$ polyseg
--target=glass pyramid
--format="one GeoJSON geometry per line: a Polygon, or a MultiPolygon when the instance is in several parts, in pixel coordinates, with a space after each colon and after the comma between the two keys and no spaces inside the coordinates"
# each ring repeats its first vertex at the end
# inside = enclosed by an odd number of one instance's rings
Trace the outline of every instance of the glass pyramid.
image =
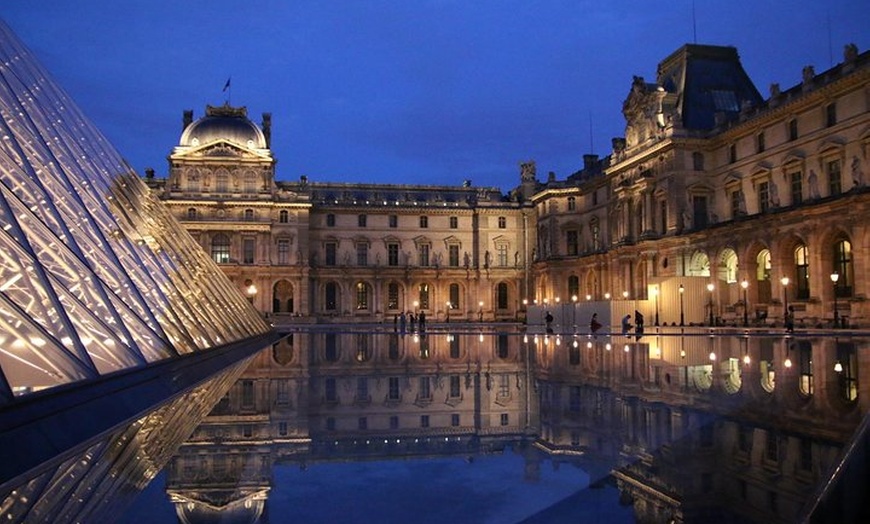
{"type": "Polygon", "coordinates": [[[45,71],[4,22],[0,21],[0,246],[0,403],[10,402],[19,395],[245,339],[268,331],[270,327],[148,189],[128,164],[45,71]]]}

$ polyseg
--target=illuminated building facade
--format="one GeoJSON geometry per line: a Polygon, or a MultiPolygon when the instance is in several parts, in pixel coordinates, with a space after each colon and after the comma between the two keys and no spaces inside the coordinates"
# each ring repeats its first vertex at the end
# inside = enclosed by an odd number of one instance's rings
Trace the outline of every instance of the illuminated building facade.
{"type": "Polygon", "coordinates": [[[210,107],[197,122],[186,111],[182,139],[171,155],[169,179],[146,178],[177,216],[259,309],[281,319],[290,316],[347,321],[389,321],[402,311],[423,311],[434,320],[514,320],[524,318],[527,305],[629,299],[648,312],[654,298],[663,323],[731,323],[781,320],[788,304],[800,325],[863,324],[867,318],[867,181],[870,114],[868,110],[868,56],[847,45],[842,63],[818,75],[807,66],[801,84],[782,91],[776,84],[764,100],[745,72],[733,47],[686,45],[661,62],[653,84],[635,76],[623,107],[626,136],[614,139],[612,153],[604,158],[586,154],[583,169],[560,181],[552,173],[544,183],[537,180],[534,161],[521,164],[521,184],[507,196],[492,188],[461,186],[381,185],[276,181],[268,139],[272,119],[265,113],[261,127],[248,120],[244,108],[210,107]]]}

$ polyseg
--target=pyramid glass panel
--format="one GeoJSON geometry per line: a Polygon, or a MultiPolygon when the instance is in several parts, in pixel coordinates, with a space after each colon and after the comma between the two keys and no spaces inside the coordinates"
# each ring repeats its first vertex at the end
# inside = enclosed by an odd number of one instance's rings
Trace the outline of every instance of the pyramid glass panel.
{"type": "Polygon", "coordinates": [[[0,22],[0,259],[0,400],[26,393],[252,337],[269,331],[269,326],[165,208],[89,120],[81,112],[4,23],[0,22]]]}

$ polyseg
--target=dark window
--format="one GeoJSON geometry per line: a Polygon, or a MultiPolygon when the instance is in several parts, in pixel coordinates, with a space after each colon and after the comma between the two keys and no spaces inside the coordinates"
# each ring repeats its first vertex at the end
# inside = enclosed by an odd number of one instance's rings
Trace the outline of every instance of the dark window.
{"type": "Polygon", "coordinates": [[[392,282],[388,284],[388,309],[393,310],[399,310],[399,284],[392,282]]]}
{"type": "Polygon", "coordinates": [[[660,200],[660,234],[667,234],[667,218],[668,220],[667,211],[667,200],[660,200]]]}
{"type": "Polygon", "coordinates": [[[194,208],[189,208],[187,212],[187,216],[188,220],[195,220],[197,217],[197,210],[194,208]]]}
{"type": "Polygon", "coordinates": [[[364,243],[361,243],[356,245],[357,251],[357,266],[368,266],[368,245],[364,243]]]}
{"type": "Polygon", "coordinates": [[[769,182],[765,181],[766,182],[760,182],[757,187],[758,207],[760,213],[767,213],[770,209],[769,186],[770,188],[769,182]]]}
{"type": "Polygon", "coordinates": [[[501,229],[506,229],[507,225],[506,224],[506,217],[498,217],[498,228],[501,229]]]}
{"type": "Polygon", "coordinates": [[[454,359],[458,359],[460,356],[460,338],[455,335],[450,335],[449,340],[449,352],[450,358],[454,359]]]}
{"type": "Polygon", "coordinates": [[[448,245],[448,261],[450,267],[459,267],[459,245],[448,245]]]}
{"type": "Polygon", "coordinates": [[[508,426],[509,424],[509,414],[505,413],[501,414],[500,419],[501,426],[508,426]]]}
{"type": "Polygon", "coordinates": [[[458,414],[451,414],[451,426],[456,427],[460,426],[460,415],[458,414]]]}
{"type": "Polygon", "coordinates": [[[421,415],[420,420],[420,426],[423,428],[428,428],[430,424],[429,416],[427,415],[421,415]]]}
{"type": "Polygon", "coordinates": [[[450,309],[458,309],[460,306],[460,286],[456,283],[451,283],[449,286],[449,295],[450,309]]]}
{"type": "Polygon", "coordinates": [[[452,217],[449,217],[449,227],[452,229],[457,229],[458,227],[458,217],[454,216],[450,216],[452,217]]]}
{"type": "Polygon", "coordinates": [[[692,152],[693,167],[694,171],[704,171],[704,157],[703,153],[699,152],[692,152]]]}
{"type": "Polygon", "coordinates": [[[333,214],[327,214],[326,217],[326,223],[327,227],[334,227],[335,225],[335,215],[333,214]]]}
{"type": "Polygon", "coordinates": [[[737,152],[736,145],[732,143],[729,147],[729,163],[733,163],[737,161],[737,152]]]}
{"type": "Polygon", "coordinates": [[[853,269],[852,265],[851,244],[849,241],[844,239],[837,242],[834,247],[834,272],[839,275],[838,279],[834,286],[837,297],[851,297],[853,290],[851,283],[853,269]]]}
{"type": "Polygon", "coordinates": [[[497,309],[508,309],[509,296],[508,295],[508,287],[506,283],[502,282],[497,285],[497,309]]]}
{"type": "Polygon", "coordinates": [[[695,230],[707,227],[708,221],[707,201],[707,197],[702,195],[696,195],[692,197],[693,207],[693,222],[695,230]]]}
{"type": "Polygon", "coordinates": [[[796,119],[791,119],[788,123],[788,137],[789,141],[793,141],[797,139],[799,135],[798,134],[798,123],[796,119]]]}
{"type": "Polygon", "coordinates": [[[566,238],[567,250],[566,254],[569,256],[575,256],[579,254],[579,232],[576,230],[567,230],[566,233],[566,238]]]}
{"type": "Polygon", "coordinates": [[[242,380],[242,391],[241,406],[244,408],[253,408],[255,404],[254,380],[242,380]]]}
{"type": "Polygon", "coordinates": [[[388,259],[388,266],[399,266],[399,243],[387,243],[388,259]]]}
{"type": "Polygon", "coordinates": [[[825,108],[825,116],[826,126],[829,127],[833,126],[837,124],[837,112],[836,103],[830,103],[825,108]]]}
{"type": "Polygon", "coordinates": [[[361,430],[366,430],[367,428],[367,418],[365,417],[359,417],[358,420],[358,429],[361,430]]]}
{"type": "Polygon", "coordinates": [[[508,335],[503,333],[499,333],[496,340],[497,342],[497,354],[499,358],[503,359],[507,359],[509,354],[509,340],[508,335]]]}
{"type": "Polygon", "coordinates": [[[358,227],[364,228],[367,227],[367,215],[363,214],[359,214],[361,215],[358,215],[358,227]]]}
{"type": "Polygon", "coordinates": [[[390,229],[391,228],[397,228],[398,226],[398,216],[396,215],[389,215],[388,221],[390,229]]]}
{"type": "Polygon", "coordinates": [[[399,377],[389,377],[388,396],[389,400],[400,400],[400,384],[399,377]]]}
{"type": "Polygon", "coordinates": [[[399,418],[400,417],[392,415],[394,416],[390,416],[389,421],[390,429],[392,430],[399,429],[399,418]]]}
{"type": "Polygon", "coordinates": [[[418,248],[419,266],[429,266],[430,260],[430,244],[420,244],[418,248]]]}
{"type": "Polygon", "coordinates": [[[251,238],[243,238],[243,264],[253,264],[255,255],[255,239],[251,238]]]}
{"type": "Polygon", "coordinates": [[[827,162],[826,166],[828,175],[829,185],[829,196],[838,196],[841,192],[841,179],[840,160],[832,160],[827,162]]]}
{"type": "Polygon", "coordinates": [[[575,275],[570,275],[568,278],[568,295],[572,298],[578,296],[580,291],[579,277],[575,275]]]}
{"type": "Polygon", "coordinates": [[[420,216],[419,219],[419,227],[422,228],[428,228],[428,217],[426,216],[420,216]]]}
{"type": "Polygon", "coordinates": [[[460,384],[461,384],[459,375],[449,375],[449,394],[450,398],[459,398],[461,394],[460,384]]]}
{"type": "Polygon", "coordinates": [[[289,219],[289,214],[287,210],[281,210],[279,213],[279,222],[282,223],[288,223],[289,219]]]}
{"type": "Polygon", "coordinates": [[[802,300],[808,299],[810,295],[809,282],[809,264],[808,251],[806,245],[799,245],[795,250],[794,258],[795,264],[795,295],[797,299],[802,300]]]}
{"type": "Polygon", "coordinates": [[[576,209],[576,198],[572,196],[567,198],[567,205],[568,211],[575,211],[576,209]]]}
{"type": "Polygon", "coordinates": [[[798,171],[790,173],[791,200],[792,205],[800,205],[802,202],[802,173],[798,171]]]}
{"type": "Polygon", "coordinates": [[[329,311],[333,311],[337,309],[337,286],[334,282],[326,283],[325,290],[325,309],[329,311]]]}
{"type": "Polygon", "coordinates": [[[730,196],[731,215],[733,219],[742,215],[740,207],[741,199],[741,191],[738,189],[731,191],[730,196]]]}
{"type": "Polygon", "coordinates": [[[337,247],[336,243],[332,242],[325,243],[325,265],[330,266],[336,265],[337,261],[337,247]]]}
{"type": "Polygon", "coordinates": [[[337,402],[337,393],[336,382],[335,378],[326,378],[324,384],[324,397],[327,402],[337,402]]]}
{"type": "Polygon", "coordinates": [[[756,136],[756,151],[757,153],[761,153],[765,151],[765,134],[762,132],[756,136]]]}
{"type": "Polygon", "coordinates": [[[253,209],[246,209],[244,212],[244,220],[247,221],[253,221],[254,219],[254,213],[253,209]]]}

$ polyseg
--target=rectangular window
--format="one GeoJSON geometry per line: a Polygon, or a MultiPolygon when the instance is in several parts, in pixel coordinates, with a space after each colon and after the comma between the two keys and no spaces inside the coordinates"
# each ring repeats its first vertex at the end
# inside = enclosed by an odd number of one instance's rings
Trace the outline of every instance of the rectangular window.
{"type": "Polygon", "coordinates": [[[458,284],[452,283],[449,287],[450,309],[458,309],[460,306],[460,289],[458,284]]]}
{"type": "Polygon", "coordinates": [[[432,399],[431,395],[430,380],[428,376],[421,376],[419,379],[419,399],[432,399]]]}
{"type": "Polygon", "coordinates": [[[448,245],[448,261],[450,267],[459,267],[459,245],[448,245]]]}
{"type": "Polygon", "coordinates": [[[460,375],[449,375],[449,394],[450,398],[459,398],[461,393],[460,386],[460,375]]]}
{"type": "Polygon", "coordinates": [[[393,310],[397,310],[399,307],[399,288],[398,284],[394,283],[390,283],[388,286],[388,309],[393,310]]]}
{"type": "Polygon", "coordinates": [[[285,239],[280,239],[277,243],[277,263],[280,265],[286,265],[290,263],[289,240],[285,239]]]}
{"type": "Polygon", "coordinates": [[[358,429],[361,430],[366,430],[367,428],[367,418],[365,417],[359,417],[358,420],[358,429]]]}
{"type": "Polygon", "coordinates": [[[788,123],[788,140],[793,141],[797,139],[799,135],[798,134],[798,124],[796,119],[791,119],[788,123]]]}
{"type": "Polygon", "coordinates": [[[760,182],[757,187],[758,203],[758,208],[760,213],[764,213],[768,212],[770,208],[769,193],[769,182],[760,182]]]}
{"type": "Polygon", "coordinates": [[[838,196],[841,192],[841,179],[840,162],[837,158],[836,160],[827,161],[826,165],[828,174],[829,186],[829,196],[838,196]]]}
{"type": "Polygon", "coordinates": [[[324,385],[324,395],[325,401],[330,402],[337,402],[337,395],[336,382],[335,378],[326,378],[324,385]]]}
{"type": "Polygon", "coordinates": [[[498,228],[501,229],[506,229],[507,226],[507,222],[506,217],[498,217],[498,228]]]}
{"type": "Polygon", "coordinates": [[[428,428],[430,424],[430,422],[429,415],[421,415],[420,420],[420,426],[423,428],[428,428]]]}
{"type": "Polygon", "coordinates": [[[510,375],[506,373],[501,373],[499,376],[499,382],[498,386],[497,397],[504,399],[510,397],[510,375]]]}
{"type": "Polygon", "coordinates": [[[574,230],[567,230],[566,233],[566,254],[569,256],[575,256],[579,254],[579,240],[578,231],[574,230]]]}
{"type": "Polygon", "coordinates": [[[364,228],[367,227],[367,215],[363,214],[359,214],[361,215],[358,215],[358,227],[364,228]]]}
{"type": "Polygon", "coordinates": [[[279,436],[286,436],[288,433],[288,425],[286,421],[280,421],[278,425],[278,430],[279,436]]]}
{"type": "Polygon", "coordinates": [[[572,196],[567,198],[567,207],[568,211],[575,211],[576,209],[576,198],[572,196]]]}
{"type": "Polygon", "coordinates": [[[451,426],[454,427],[459,427],[460,425],[460,415],[458,414],[452,414],[451,417],[451,426]]]}
{"type": "Polygon", "coordinates": [[[778,441],[775,434],[771,431],[768,431],[766,435],[765,458],[770,461],[778,461],[779,454],[778,447],[778,441]]]}
{"type": "Polygon", "coordinates": [[[422,228],[428,228],[428,217],[426,216],[420,216],[419,219],[419,227],[422,228]]]}
{"type": "Polygon", "coordinates": [[[800,205],[802,202],[802,174],[799,170],[794,172],[790,173],[790,183],[791,201],[792,205],[800,205]]]}
{"type": "Polygon", "coordinates": [[[396,215],[389,215],[388,219],[388,223],[390,228],[397,228],[398,226],[398,216],[396,215]]]}
{"type": "Polygon", "coordinates": [[[458,217],[454,216],[450,216],[452,217],[449,217],[449,225],[450,229],[457,229],[458,227],[458,217]]]}
{"type": "Polygon", "coordinates": [[[704,157],[703,153],[699,152],[692,152],[693,167],[694,171],[704,171],[704,157]]]}
{"type": "Polygon", "coordinates": [[[399,266],[399,243],[387,243],[388,261],[388,266],[399,266]]]}
{"type": "Polygon", "coordinates": [[[368,244],[361,243],[357,245],[357,266],[367,266],[368,256],[368,244]]]}
{"type": "Polygon", "coordinates": [[[730,196],[731,218],[738,218],[741,214],[740,206],[741,198],[741,193],[739,189],[731,191],[730,196]]]}
{"type": "Polygon", "coordinates": [[[388,398],[390,400],[396,401],[400,399],[400,386],[399,377],[389,377],[388,398]]]}
{"type": "Polygon", "coordinates": [[[693,222],[695,230],[707,227],[708,221],[708,214],[707,197],[702,195],[696,195],[692,197],[693,207],[693,222]]]}
{"type": "Polygon", "coordinates": [[[763,131],[756,136],[756,151],[757,153],[761,153],[765,151],[765,135],[763,131]]]}
{"type": "Polygon", "coordinates": [[[327,227],[334,227],[335,225],[335,215],[333,214],[327,214],[326,217],[326,223],[327,227]]]}
{"type": "Polygon", "coordinates": [[[242,393],[241,404],[242,408],[253,408],[255,403],[254,380],[242,380],[242,393]]]}
{"type": "Polygon", "coordinates": [[[325,426],[327,431],[335,431],[336,427],[335,420],[333,417],[327,417],[325,421],[325,426]]]}
{"type": "Polygon", "coordinates": [[[826,106],[825,111],[825,116],[826,126],[829,127],[833,126],[837,124],[837,116],[836,103],[831,103],[826,106]]]}
{"type": "Polygon", "coordinates": [[[502,413],[500,417],[500,422],[501,426],[508,426],[509,424],[509,414],[505,413],[502,413]]]}
{"type": "Polygon", "coordinates": [[[667,200],[660,200],[660,234],[667,234],[667,222],[668,218],[667,213],[667,200]]]}
{"type": "Polygon", "coordinates": [[[389,421],[390,429],[393,430],[399,429],[399,417],[394,415],[389,417],[389,421]]]}
{"type": "Polygon", "coordinates": [[[580,386],[570,386],[569,391],[569,411],[575,413],[580,412],[581,408],[582,391],[580,386]]]}
{"type": "Polygon", "coordinates": [[[508,267],[508,244],[500,244],[496,246],[497,254],[497,265],[500,267],[508,267]]]}
{"type": "Polygon", "coordinates": [[[736,145],[732,143],[729,147],[729,163],[733,163],[737,161],[737,152],[736,145]]]}
{"type": "Polygon", "coordinates": [[[255,239],[251,238],[243,238],[243,264],[253,264],[255,256],[255,239]]]}
{"type": "Polygon", "coordinates": [[[418,249],[419,261],[418,265],[424,267],[429,266],[430,252],[430,244],[420,244],[418,249]]]}
{"type": "Polygon", "coordinates": [[[325,243],[325,260],[324,262],[326,266],[335,266],[337,259],[337,247],[336,243],[332,242],[325,243]]]}
{"type": "Polygon", "coordinates": [[[368,391],[368,384],[367,377],[357,377],[357,384],[356,401],[367,401],[369,396],[368,391]]]}

